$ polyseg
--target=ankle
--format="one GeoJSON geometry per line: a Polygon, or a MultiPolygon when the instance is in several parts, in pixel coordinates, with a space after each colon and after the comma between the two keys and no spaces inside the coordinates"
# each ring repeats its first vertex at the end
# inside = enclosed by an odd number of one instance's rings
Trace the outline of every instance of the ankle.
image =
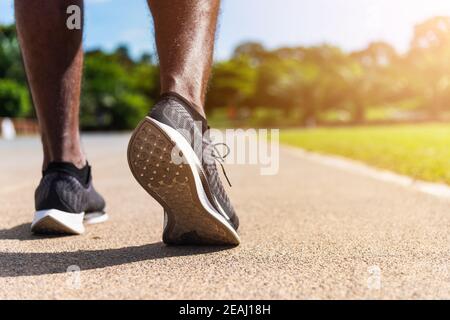
{"type": "Polygon", "coordinates": [[[53,162],[62,162],[71,163],[80,169],[86,166],[87,160],[82,148],[80,136],[78,129],[70,131],[70,134],[50,133],[46,130],[42,130],[43,158],[43,170],[45,170],[48,165],[53,162]]]}
{"type": "Polygon", "coordinates": [[[204,112],[202,108],[194,104],[183,96],[176,92],[166,92],[161,94],[160,98],[165,98],[169,97],[170,98],[175,99],[182,104],[192,110],[193,113],[199,115],[200,119],[204,119],[206,122],[206,117],[204,112]]]}
{"type": "Polygon", "coordinates": [[[188,85],[181,83],[177,83],[179,81],[173,80],[171,84],[166,86],[162,86],[161,94],[174,93],[180,96],[189,102],[189,105],[199,113],[206,119],[206,116],[203,105],[204,105],[204,100],[203,95],[201,92],[202,90],[194,86],[188,85]]]}
{"type": "Polygon", "coordinates": [[[85,156],[83,154],[79,155],[71,155],[63,154],[65,155],[57,156],[44,156],[43,166],[42,167],[44,171],[47,167],[48,167],[50,163],[69,163],[73,164],[76,168],[81,169],[83,169],[87,164],[87,160],[85,156]]]}
{"type": "Polygon", "coordinates": [[[73,163],[65,162],[51,162],[44,171],[44,175],[55,172],[60,172],[68,174],[76,178],[81,184],[86,185],[89,183],[91,172],[91,167],[87,164],[81,168],[76,167],[73,163]]]}

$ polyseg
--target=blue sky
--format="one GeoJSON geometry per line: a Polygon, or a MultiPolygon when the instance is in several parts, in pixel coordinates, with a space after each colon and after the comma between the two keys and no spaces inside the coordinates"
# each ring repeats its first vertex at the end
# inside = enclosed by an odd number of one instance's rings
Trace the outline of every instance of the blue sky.
{"type": "MultiPolygon", "coordinates": [[[[413,26],[429,17],[437,15],[450,15],[450,0],[223,0],[218,40],[216,50],[216,59],[227,58],[237,44],[247,40],[259,41],[270,48],[286,45],[312,45],[326,42],[337,45],[348,51],[364,48],[370,41],[383,40],[390,42],[401,52],[407,49],[412,36],[413,26]]],[[[155,51],[152,35],[152,24],[145,0],[86,0],[86,27],[85,44],[86,48],[100,47],[109,50],[121,43],[129,44],[133,54],[137,55],[144,51],[155,51]]],[[[12,0],[0,0],[0,22],[13,22],[12,0]]]]}

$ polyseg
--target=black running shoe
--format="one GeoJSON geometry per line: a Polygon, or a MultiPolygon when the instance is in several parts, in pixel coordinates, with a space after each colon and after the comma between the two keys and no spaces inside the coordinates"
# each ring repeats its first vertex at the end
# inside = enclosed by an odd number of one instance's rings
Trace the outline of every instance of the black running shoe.
{"type": "Polygon", "coordinates": [[[222,184],[217,171],[216,161],[218,157],[207,131],[208,127],[205,119],[182,97],[174,93],[170,93],[162,96],[151,112],[139,125],[131,138],[128,150],[128,161],[133,174],[142,187],[164,207],[164,223],[163,242],[170,244],[238,245],[240,241],[237,231],[239,225],[239,221],[222,184]]]}
{"type": "Polygon", "coordinates": [[[32,232],[38,234],[81,234],[85,232],[84,223],[89,224],[93,224],[106,221],[108,217],[104,210],[105,208],[105,202],[101,195],[97,193],[92,184],[91,170],[89,166],[86,168],[88,171],[85,178],[80,177],[77,173],[77,169],[73,164],[67,163],[51,163],[45,171],[38,187],[35,192],[35,202],[36,212],[31,227],[32,232]]]}

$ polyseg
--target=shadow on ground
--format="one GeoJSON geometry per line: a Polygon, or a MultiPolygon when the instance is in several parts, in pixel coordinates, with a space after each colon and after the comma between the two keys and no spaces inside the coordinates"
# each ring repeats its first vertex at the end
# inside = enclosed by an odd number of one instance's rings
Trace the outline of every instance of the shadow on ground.
{"type": "MultiPolygon", "coordinates": [[[[142,261],[184,256],[198,255],[216,252],[231,249],[230,247],[206,247],[184,246],[167,246],[161,242],[141,246],[127,247],[115,249],[93,250],[85,250],[74,252],[41,253],[7,252],[0,252],[0,277],[9,277],[42,275],[63,273],[67,272],[68,267],[74,265],[78,266],[81,270],[89,270],[96,269],[142,261]]],[[[29,229],[29,224],[23,224],[7,230],[0,230],[0,240],[12,239],[21,240],[41,240],[44,238],[31,235],[29,229]]]]}
{"type": "Polygon", "coordinates": [[[30,230],[31,226],[31,224],[29,223],[26,223],[13,227],[9,229],[0,229],[0,240],[18,240],[22,241],[27,240],[42,240],[42,237],[36,236],[32,234],[30,230]]]}

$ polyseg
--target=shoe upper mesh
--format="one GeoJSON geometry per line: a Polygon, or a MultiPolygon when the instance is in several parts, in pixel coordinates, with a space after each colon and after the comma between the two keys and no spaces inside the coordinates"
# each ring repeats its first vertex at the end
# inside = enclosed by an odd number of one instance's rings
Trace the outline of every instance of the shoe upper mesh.
{"type": "Polygon", "coordinates": [[[190,106],[185,106],[177,100],[166,97],[158,102],[154,107],[150,115],[153,118],[173,128],[182,134],[190,144],[201,163],[207,178],[209,186],[213,194],[228,217],[230,217],[236,228],[238,224],[237,216],[219,176],[214,155],[214,149],[210,138],[202,121],[195,121],[191,113],[186,110],[190,106]]]}

